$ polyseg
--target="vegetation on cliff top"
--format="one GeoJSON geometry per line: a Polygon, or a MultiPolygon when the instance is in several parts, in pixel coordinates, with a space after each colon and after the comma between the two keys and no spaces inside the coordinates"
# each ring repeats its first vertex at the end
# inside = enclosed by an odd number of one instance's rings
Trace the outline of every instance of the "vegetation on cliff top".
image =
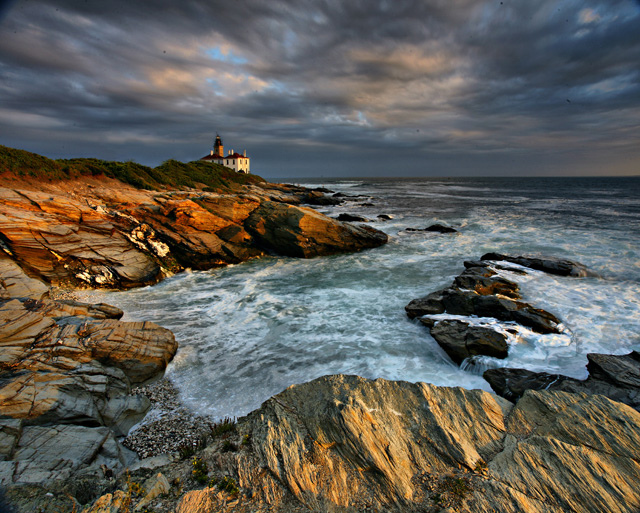
{"type": "Polygon", "coordinates": [[[153,168],[129,161],[125,162],[106,161],[93,158],[81,158],[53,160],[37,154],[0,145],[0,173],[8,172],[18,176],[30,177],[49,180],[66,180],[79,178],[85,176],[104,176],[115,179],[141,189],[154,190],[165,188],[202,187],[206,190],[215,191],[233,189],[242,184],[265,182],[262,178],[256,175],[238,173],[222,165],[196,161],[185,163],[169,159],[159,166],[153,168]]]}

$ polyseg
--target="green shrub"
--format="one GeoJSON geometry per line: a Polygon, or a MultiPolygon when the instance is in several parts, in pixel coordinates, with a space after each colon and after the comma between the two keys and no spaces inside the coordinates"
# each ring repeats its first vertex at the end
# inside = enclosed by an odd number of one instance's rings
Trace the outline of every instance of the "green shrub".
{"type": "Polygon", "coordinates": [[[262,178],[256,175],[238,173],[222,165],[199,161],[185,163],[174,160],[168,160],[155,168],[148,167],[131,161],[123,162],[108,161],[92,158],[80,158],[53,160],[37,154],[0,145],[0,172],[10,172],[19,176],[29,176],[41,179],[56,180],[65,180],[77,178],[81,176],[104,176],[115,179],[140,189],[157,190],[164,188],[200,188],[209,192],[218,192],[231,191],[245,184],[265,182],[262,178]]]}

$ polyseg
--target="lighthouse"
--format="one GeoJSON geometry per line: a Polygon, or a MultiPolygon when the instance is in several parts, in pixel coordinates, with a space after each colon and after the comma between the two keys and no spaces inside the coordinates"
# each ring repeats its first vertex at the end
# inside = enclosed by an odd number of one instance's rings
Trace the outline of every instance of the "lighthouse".
{"type": "Polygon", "coordinates": [[[221,157],[224,157],[224,148],[223,143],[221,138],[217,133],[216,138],[214,144],[214,152],[213,150],[214,155],[217,155],[221,157]]]}

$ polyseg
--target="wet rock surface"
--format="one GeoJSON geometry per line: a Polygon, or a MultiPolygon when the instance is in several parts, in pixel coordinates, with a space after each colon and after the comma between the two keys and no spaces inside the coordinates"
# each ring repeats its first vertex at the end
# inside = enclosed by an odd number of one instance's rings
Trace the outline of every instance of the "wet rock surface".
{"type": "Polygon", "coordinates": [[[404,309],[411,319],[428,315],[445,314],[494,318],[506,322],[515,322],[540,333],[558,333],[560,320],[552,314],[522,301],[518,284],[502,277],[487,264],[468,261],[465,265],[465,270],[456,278],[451,286],[423,297],[411,301],[404,309]]]}
{"type": "Polygon", "coordinates": [[[517,264],[528,268],[562,276],[585,277],[596,277],[599,275],[580,263],[564,259],[549,257],[519,256],[512,256],[496,253],[487,253],[481,257],[481,260],[498,261],[503,261],[517,264]]]}
{"type": "Polygon", "coordinates": [[[458,233],[458,231],[454,228],[440,224],[435,224],[429,226],[425,228],[414,228],[410,227],[405,229],[404,231],[409,232],[428,232],[445,234],[454,233],[458,233]]]}
{"type": "Polygon", "coordinates": [[[352,222],[371,222],[371,220],[365,217],[357,215],[355,215],[347,213],[342,213],[337,216],[337,220],[341,221],[352,222]]]}
{"type": "Polygon", "coordinates": [[[505,335],[488,327],[476,326],[460,321],[451,321],[443,320],[438,322],[432,327],[430,332],[433,337],[458,366],[466,359],[475,356],[482,355],[505,359],[509,353],[505,335]]]}
{"type": "MultiPolygon", "coordinates": [[[[504,359],[508,356],[507,335],[490,327],[479,326],[477,322],[448,319],[441,314],[466,317],[490,318],[509,323],[516,323],[541,334],[562,333],[561,320],[551,313],[523,302],[518,284],[501,276],[498,271],[502,269],[526,275],[526,268],[570,276],[583,277],[595,275],[583,265],[566,260],[530,257],[512,257],[489,252],[480,261],[464,261],[465,270],[455,278],[451,286],[411,301],[404,309],[410,319],[419,318],[420,322],[429,328],[432,336],[454,361],[460,365],[466,358],[481,355],[504,359]]],[[[494,389],[509,399],[519,398],[525,388],[541,389],[556,379],[568,385],[567,380],[549,375],[539,376],[539,385],[533,385],[536,379],[525,370],[518,378],[511,369],[499,369],[485,374],[493,380],[494,389]]]]}
{"type": "Polygon", "coordinates": [[[580,380],[558,374],[553,374],[534,372],[523,369],[512,369],[502,368],[486,370],[483,376],[490,384],[493,390],[501,396],[513,401],[519,400],[524,394],[526,390],[545,390],[602,395],[630,406],[640,412],[640,353],[634,351],[626,355],[587,354],[588,362],[587,368],[589,375],[586,380],[580,380]]]}

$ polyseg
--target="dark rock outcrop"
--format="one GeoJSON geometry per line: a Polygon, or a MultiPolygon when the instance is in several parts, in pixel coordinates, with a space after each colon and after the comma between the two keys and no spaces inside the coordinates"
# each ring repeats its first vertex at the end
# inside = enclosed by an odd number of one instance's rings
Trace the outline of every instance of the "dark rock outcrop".
{"type": "Polygon", "coordinates": [[[562,276],[585,277],[597,277],[598,274],[590,270],[583,264],[569,260],[546,257],[520,256],[512,256],[496,253],[487,253],[481,257],[481,260],[498,261],[504,261],[517,264],[531,269],[538,270],[548,273],[562,276]]]}
{"type": "Polygon", "coordinates": [[[344,222],[369,222],[371,221],[367,218],[362,216],[346,213],[342,213],[337,216],[337,220],[344,222]]]}
{"type": "Polygon", "coordinates": [[[452,359],[455,363],[460,364],[467,358],[479,355],[484,355],[503,359],[508,356],[508,347],[505,335],[487,327],[471,325],[465,322],[453,320],[443,320],[436,323],[431,329],[431,335],[452,359]]]}
{"type": "Polygon", "coordinates": [[[414,228],[410,227],[405,229],[404,231],[409,232],[429,232],[445,234],[450,233],[458,233],[458,230],[451,227],[439,224],[435,224],[425,228],[414,228]]]}
{"type": "Polygon", "coordinates": [[[534,372],[523,369],[498,368],[485,371],[483,376],[490,384],[494,391],[503,397],[513,401],[519,400],[527,390],[545,390],[602,395],[630,406],[640,412],[640,353],[634,351],[626,355],[587,354],[588,361],[587,368],[589,375],[586,380],[579,380],[558,374],[534,372]]]}
{"type": "Polygon", "coordinates": [[[491,317],[503,321],[513,321],[540,333],[559,333],[558,327],[560,320],[552,314],[544,310],[536,308],[520,300],[519,288],[517,284],[499,276],[496,272],[489,267],[472,265],[472,262],[467,262],[468,267],[456,278],[451,286],[423,297],[411,301],[405,308],[408,316],[414,318],[426,315],[445,313],[456,315],[475,315],[481,317],[491,317]]]}
{"type": "MultiPolygon", "coordinates": [[[[511,257],[489,252],[479,261],[464,261],[465,270],[455,278],[451,286],[411,301],[404,309],[410,319],[420,318],[420,322],[429,328],[433,337],[458,365],[467,357],[482,355],[505,358],[508,350],[505,336],[488,328],[473,327],[466,322],[441,320],[437,322],[427,316],[441,314],[488,317],[507,322],[514,322],[543,334],[561,332],[561,321],[552,314],[522,301],[518,284],[499,275],[495,269],[511,269],[500,265],[501,260],[523,266],[567,276],[590,276],[594,275],[584,265],[566,260],[528,257],[511,257]]],[[[532,378],[526,372],[517,380],[516,391],[521,392],[520,381],[529,382],[532,378]]],[[[503,389],[505,379],[495,376],[497,389],[503,389]]],[[[545,375],[540,382],[547,384],[556,378],[545,375]]],[[[505,392],[507,398],[519,396],[517,392],[505,392]]],[[[507,373],[512,371],[506,369],[499,369],[507,373]]],[[[525,270],[514,271],[526,274],[525,270]]]]}

